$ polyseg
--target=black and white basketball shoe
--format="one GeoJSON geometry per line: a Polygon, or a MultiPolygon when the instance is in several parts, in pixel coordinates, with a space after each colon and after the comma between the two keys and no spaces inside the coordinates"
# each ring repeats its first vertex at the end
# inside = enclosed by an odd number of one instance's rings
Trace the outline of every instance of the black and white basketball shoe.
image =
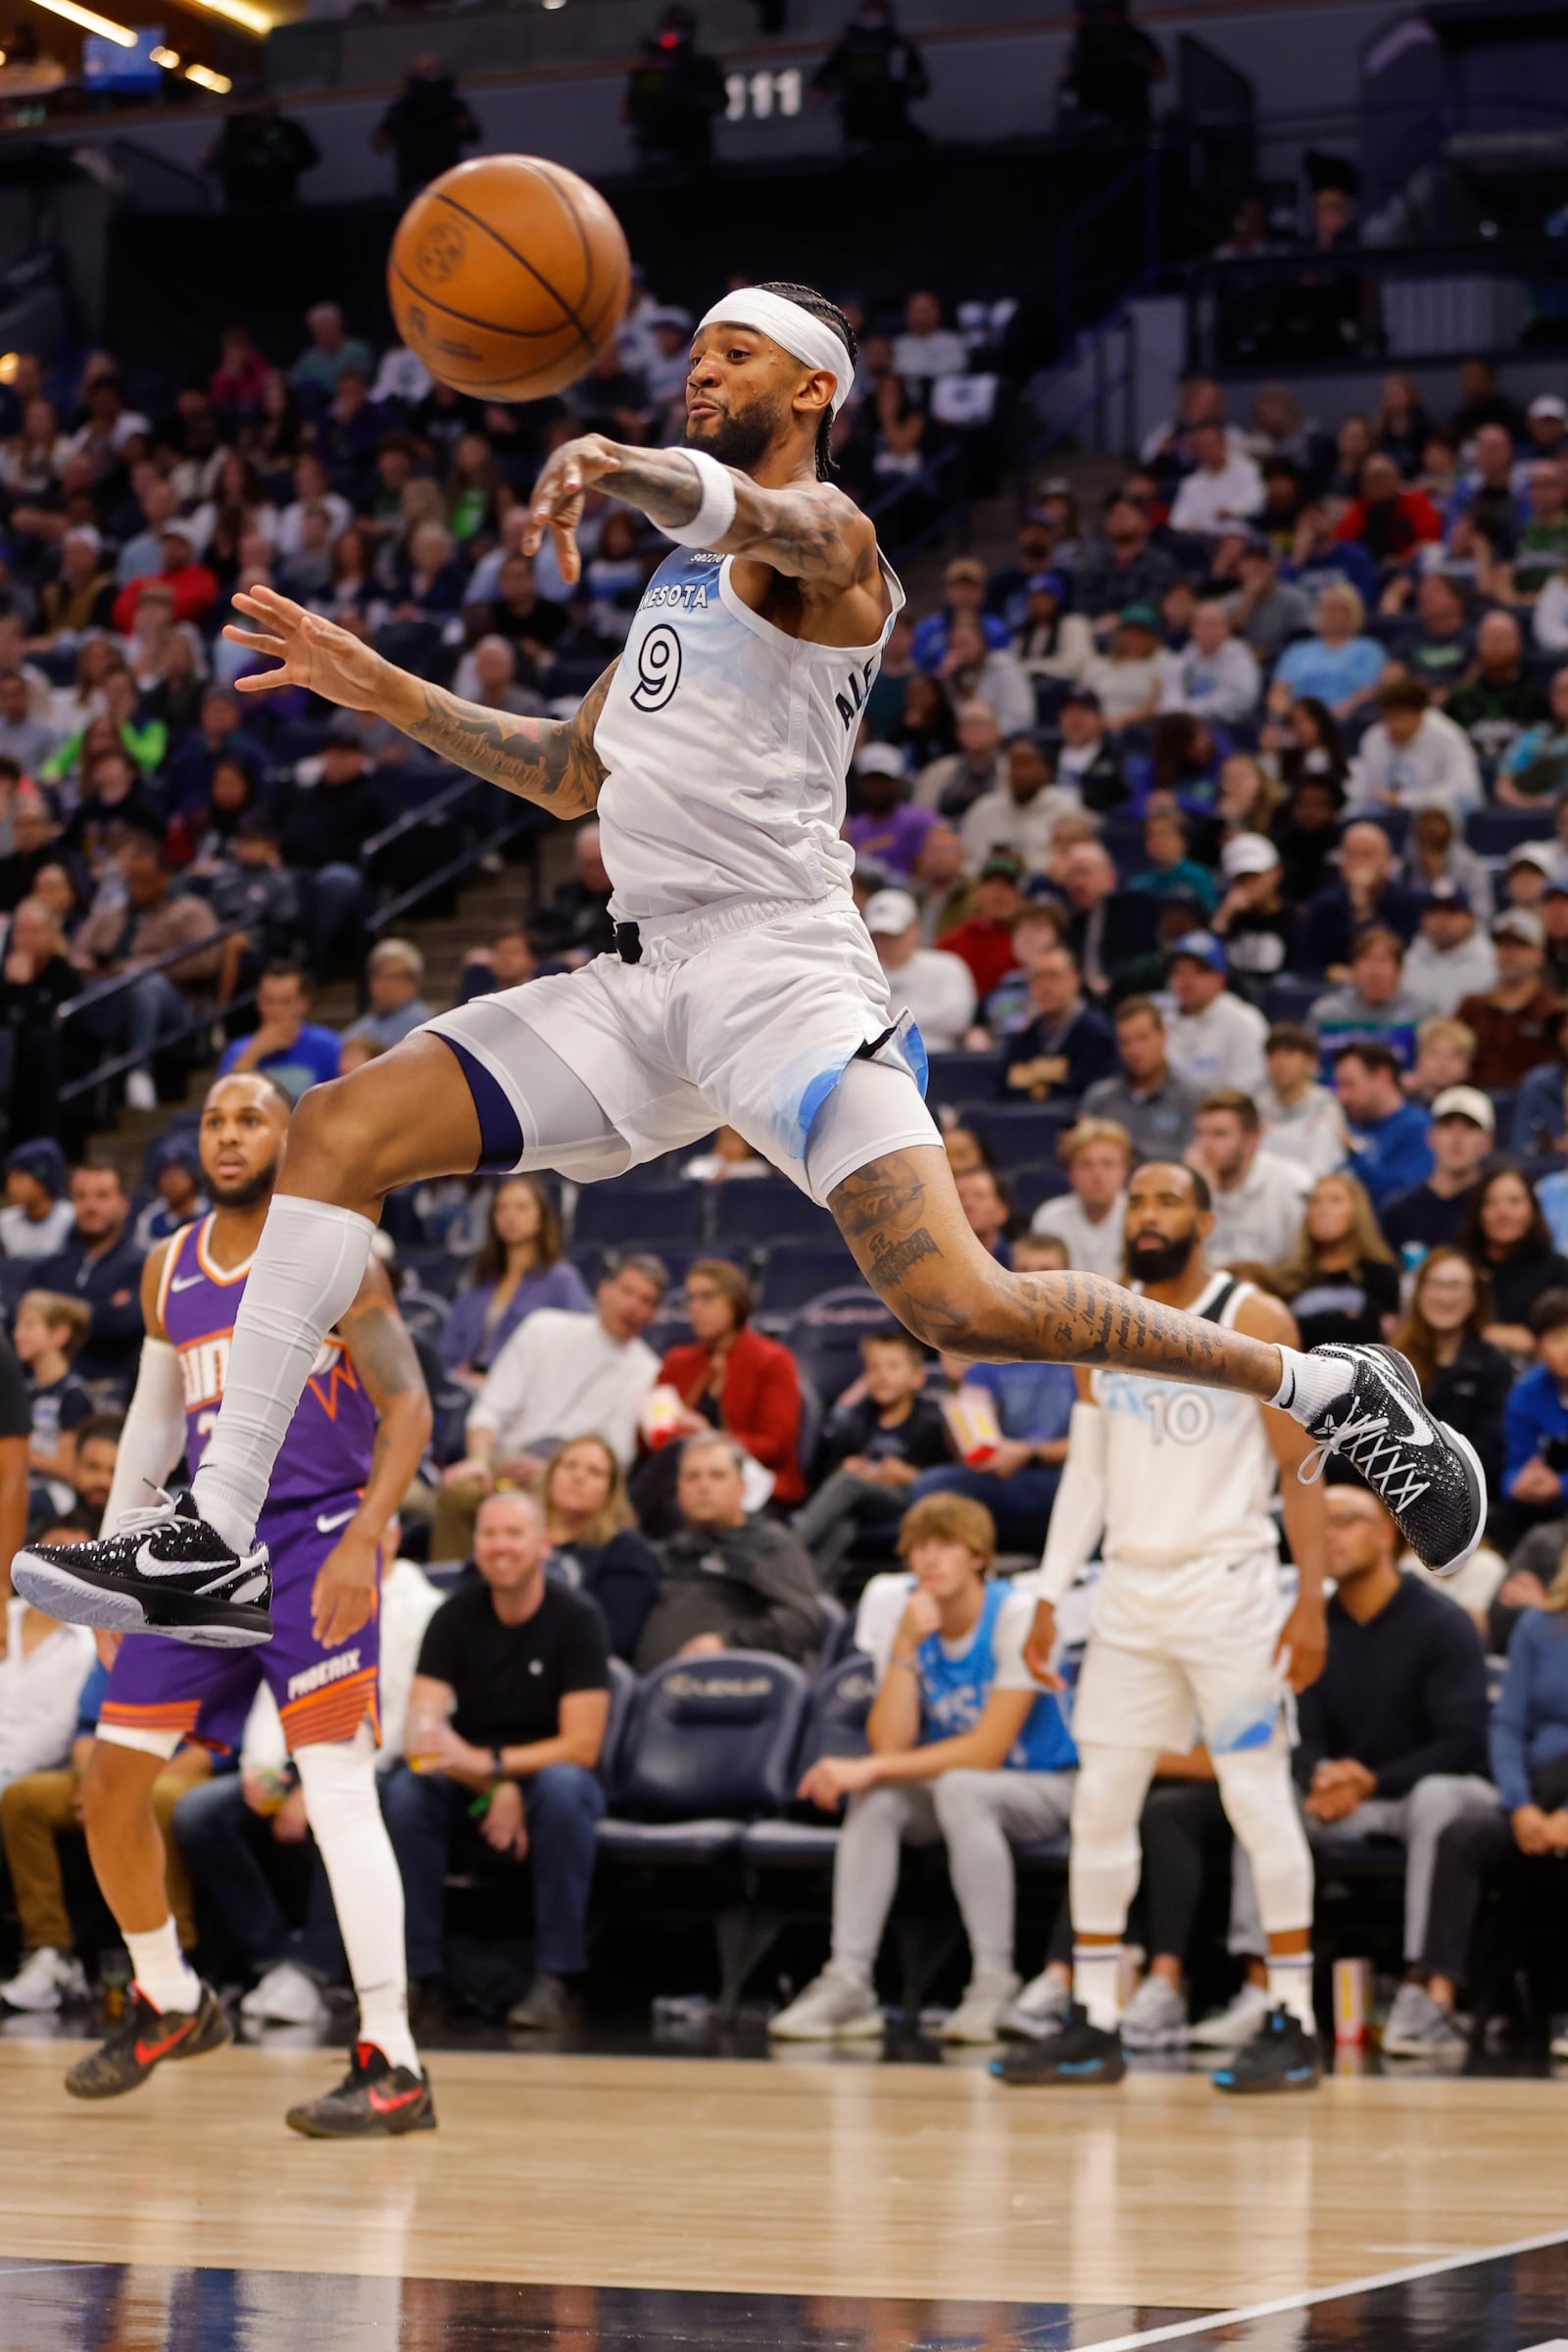
{"type": "Polygon", "coordinates": [[[77,1545],[30,1545],[15,1553],[12,1569],[13,1587],[22,1596],[55,1619],[120,1632],[146,1632],[204,1647],[241,1648],[270,1640],[271,1578],[266,1544],[237,1554],[200,1515],[191,1494],[162,1495],[158,1505],[125,1513],[111,1535],[77,1545]]]}
{"type": "Polygon", "coordinates": [[[1429,1569],[1442,1576],[1456,1573],[1476,1551],[1485,1530],[1488,1499],[1486,1476],[1470,1444],[1459,1432],[1428,1415],[1414,1369],[1403,1355],[1389,1346],[1327,1346],[1311,1350],[1310,1360],[1318,1366],[1332,1361],[1344,1367],[1345,1388],[1332,1403],[1303,1425],[1316,1444],[1298,1473],[1304,1484],[1321,1475],[1331,1455],[1343,1455],[1386,1505],[1405,1541],[1429,1569]]]}

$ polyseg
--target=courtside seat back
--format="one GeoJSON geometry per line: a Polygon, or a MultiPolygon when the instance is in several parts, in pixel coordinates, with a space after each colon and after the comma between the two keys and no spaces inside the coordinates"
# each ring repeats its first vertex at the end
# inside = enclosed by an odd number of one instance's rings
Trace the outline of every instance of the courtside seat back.
{"type": "Polygon", "coordinates": [[[671,1659],[640,1683],[622,1740],[615,1772],[613,1809],[617,1815],[647,1822],[677,1822],[709,1817],[748,1820],[779,1811],[793,1791],[792,1770],[810,1690],[805,1672],[790,1660],[764,1652],[735,1650],[714,1655],[671,1659]]]}

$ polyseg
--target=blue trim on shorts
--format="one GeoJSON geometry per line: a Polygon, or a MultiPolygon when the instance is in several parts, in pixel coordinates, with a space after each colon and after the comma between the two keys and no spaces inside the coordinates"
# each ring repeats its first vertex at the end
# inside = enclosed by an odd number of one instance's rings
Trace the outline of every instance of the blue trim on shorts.
{"type": "Polygon", "coordinates": [[[514,1170],[525,1147],[519,1120],[505,1091],[481,1061],[458,1040],[445,1032],[436,1032],[458,1059],[471,1095],[480,1129],[481,1151],[473,1172],[506,1174],[514,1170]]]}

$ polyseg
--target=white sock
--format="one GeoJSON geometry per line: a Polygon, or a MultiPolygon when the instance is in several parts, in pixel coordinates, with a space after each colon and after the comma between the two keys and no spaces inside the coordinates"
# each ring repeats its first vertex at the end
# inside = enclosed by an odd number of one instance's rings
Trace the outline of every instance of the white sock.
{"type": "Polygon", "coordinates": [[[375,1782],[374,1748],[364,1724],[353,1741],[310,1743],[294,1752],[308,1817],[328,1879],[359,2005],[360,2038],[380,2048],[391,2066],[422,2071],[408,2020],[404,1891],[398,1866],[380,1809],[375,1782]]]}
{"type": "Polygon", "coordinates": [[[1278,1391],[1267,1402],[1287,1412],[1307,1427],[1349,1391],[1351,1374],[1343,1357],[1304,1352],[1282,1345],[1280,1351],[1283,1377],[1278,1391]]]}
{"type": "Polygon", "coordinates": [[[1294,2017],[1309,2033],[1316,2033],[1317,2027],[1312,1997],[1313,1980],[1313,1961],[1310,1953],[1284,1956],[1270,1956],[1267,1961],[1268,1996],[1271,2007],[1281,2008],[1294,2017]]]}
{"type": "Polygon", "coordinates": [[[323,1339],[355,1298],[363,1278],[375,1227],[357,1211],[286,1194],[273,1197],[232,1332],[220,1408],[192,1489],[200,1512],[236,1551],[250,1546],[275,1459],[323,1339]]]}
{"type": "Polygon", "coordinates": [[[1092,1946],[1074,1946],[1072,1977],[1073,1996],[1086,2010],[1090,2025],[1102,2031],[1113,2032],[1118,2029],[1121,2010],[1119,1984],[1121,1961],[1120,1943],[1092,1946]]]}
{"type": "Polygon", "coordinates": [[[125,1934],[124,1940],[130,1958],[134,1983],[160,2012],[191,2013],[199,2006],[202,1985],[181,1953],[174,1919],[170,1915],[159,1929],[141,1935],[125,1934]]]}

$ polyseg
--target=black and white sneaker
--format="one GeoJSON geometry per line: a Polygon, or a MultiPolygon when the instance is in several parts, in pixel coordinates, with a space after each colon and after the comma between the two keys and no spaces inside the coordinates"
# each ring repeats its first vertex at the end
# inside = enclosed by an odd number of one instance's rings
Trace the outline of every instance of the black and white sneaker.
{"type": "Polygon", "coordinates": [[[1235,2095],[1255,2095],[1314,2089],[1322,2080],[1322,2055],[1319,2037],[1285,2009],[1276,2007],[1267,2012],[1255,2035],[1215,2071],[1211,2079],[1216,2089],[1235,2095]]]}
{"type": "Polygon", "coordinates": [[[1428,1416],[1414,1369],[1402,1354],[1388,1346],[1326,1346],[1310,1351],[1314,1364],[1332,1358],[1345,1366],[1346,1389],[1328,1409],[1304,1425],[1316,1444],[1298,1473],[1303,1484],[1320,1476],[1331,1455],[1343,1454],[1389,1509],[1402,1537],[1431,1572],[1453,1575],[1469,1560],[1483,1539],[1488,1507],[1487,1478],[1471,1446],[1458,1431],[1428,1416]]]}
{"type": "Polygon", "coordinates": [[[55,1619],[120,1632],[147,1632],[203,1647],[229,1648],[250,1646],[270,1640],[271,1585],[268,1548],[260,1544],[240,1555],[202,1518],[190,1494],[175,1500],[165,1494],[157,1506],[125,1513],[114,1533],[91,1543],[68,1546],[29,1546],[16,1552],[12,1566],[12,1584],[19,1594],[55,1619]]]}

